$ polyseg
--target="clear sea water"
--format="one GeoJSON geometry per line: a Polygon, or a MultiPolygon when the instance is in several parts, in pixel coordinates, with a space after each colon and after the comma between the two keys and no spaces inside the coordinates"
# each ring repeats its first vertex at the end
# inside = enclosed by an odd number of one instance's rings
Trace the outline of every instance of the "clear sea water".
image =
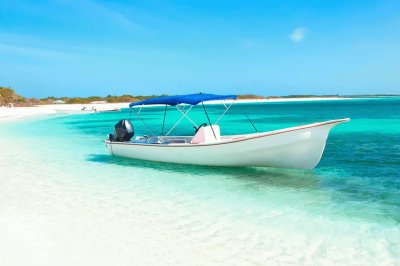
{"type": "MultiPolygon", "coordinates": [[[[244,114],[249,116],[259,131],[276,129],[313,122],[349,117],[351,121],[332,128],[323,158],[315,170],[310,171],[264,168],[233,168],[190,166],[114,158],[107,153],[103,141],[118,120],[130,117],[128,108],[120,113],[77,115],[53,115],[0,123],[0,255],[3,265],[69,265],[208,264],[252,264],[275,265],[302,264],[400,265],[400,98],[387,99],[251,104],[236,104],[220,122],[222,134],[250,133],[254,131],[244,114]]],[[[164,107],[144,108],[142,114],[148,123],[160,133],[164,107]]],[[[189,122],[184,122],[175,130],[174,134],[193,134],[193,129],[189,122]]],[[[207,122],[202,110],[200,105],[190,112],[196,122],[207,122]]],[[[172,106],[168,108],[166,127],[170,127],[179,116],[172,106]]],[[[224,107],[206,105],[212,120],[216,120],[224,107]]],[[[148,134],[132,116],[137,134],[148,134]]]]}

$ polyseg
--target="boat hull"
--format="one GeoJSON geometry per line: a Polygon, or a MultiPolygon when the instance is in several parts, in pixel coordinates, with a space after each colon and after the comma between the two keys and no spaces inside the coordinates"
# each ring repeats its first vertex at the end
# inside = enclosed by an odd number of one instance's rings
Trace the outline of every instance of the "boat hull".
{"type": "Polygon", "coordinates": [[[313,169],[319,162],[322,156],[330,129],[340,123],[348,121],[350,119],[340,119],[279,130],[254,134],[233,136],[228,140],[223,140],[216,142],[205,144],[149,144],[126,142],[114,142],[106,141],[106,145],[110,153],[116,156],[163,162],[185,164],[216,166],[223,166],[238,167],[243,166],[266,167],[313,169]]]}

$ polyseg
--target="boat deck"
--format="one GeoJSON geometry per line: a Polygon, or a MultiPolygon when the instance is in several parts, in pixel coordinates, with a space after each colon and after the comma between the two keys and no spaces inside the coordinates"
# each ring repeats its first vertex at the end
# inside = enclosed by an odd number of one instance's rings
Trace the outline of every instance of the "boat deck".
{"type": "MultiPolygon", "coordinates": [[[[132,143],[154,144],[166,144],[164,145],[173,144],[198,144],[196,143],[192,143],[192,140],[194,136],[136,136],[134,140],[128,141],[132,143]]],[[[220,141],[224,141],[231,140],[243,137],[243,135],[236,135],[232,136],[222,136],[217,140],[220,141]]]]}

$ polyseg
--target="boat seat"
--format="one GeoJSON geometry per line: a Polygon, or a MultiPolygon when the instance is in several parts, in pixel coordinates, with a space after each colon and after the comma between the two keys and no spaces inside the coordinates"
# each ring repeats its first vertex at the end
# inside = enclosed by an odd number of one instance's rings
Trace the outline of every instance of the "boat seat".
{"type": "Polygon", "coordinates": [[[192,139],[191,142],[193,144],[204,143],[208,143],[217,141],[221,139],[220,134],[220,127],[217,125],[213,125],[212,128],[209,126],[201,127],[192,139]],[[215,137],[214,135],[215,132],[215,137]]]}

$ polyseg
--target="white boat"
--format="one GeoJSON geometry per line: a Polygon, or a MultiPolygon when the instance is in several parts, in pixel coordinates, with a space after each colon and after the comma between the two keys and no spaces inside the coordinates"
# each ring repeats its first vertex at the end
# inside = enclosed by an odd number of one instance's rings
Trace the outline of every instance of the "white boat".
{"type": "Polygon", "coordinates": [[[119,112],[120,110],[120,108],[99,108],[92,106],[91,108],[85,107],[84,107],[81,109],[55,109],[56,113],[61,114],[82,114],[95,113],[114,112],[119,112]]]}
{"type": "MultiPolygon", "coordinates": [[[[130,104],[131,108],[152,104],[163,104],[174,105],[183,115],[169,132],[162,136],[138,136],[133,139],[133,127],[129,120],[122,120],[116,126],[114,135],[110,135],[105,142],[109,152],[114,155],[129,158],[174,163],[199,165],[241,167],[245,166],[313,169],[319,162],[323,153],[328,135],[331,129],[338,124],[349,121],[349,118],[333,120],[260,133],[224,136],[220,136],[220,129],[217,123],[231,106],[233,102],[229,105],[219,119],[213,124],[208,120],[209,124],[196,125],[187,115],[193,105],[210,100],[237,99],[232,95],[224,96],[205,94],[193,94],[195,95],[172,96],[150,99],[130,104]],[[197,129],[194,136],[169,136],[169,134],[184,117],[193,123],[197,129]],[[191,106],[186,110],[181,105],[188,104],[191,106]]],[[[140,117],[141,108],[138,112],[134,112],[138,118],[147,127],[140,117]]],[[[204,110],[208,118],[207,112],[203,103],[204,110]]]]}

